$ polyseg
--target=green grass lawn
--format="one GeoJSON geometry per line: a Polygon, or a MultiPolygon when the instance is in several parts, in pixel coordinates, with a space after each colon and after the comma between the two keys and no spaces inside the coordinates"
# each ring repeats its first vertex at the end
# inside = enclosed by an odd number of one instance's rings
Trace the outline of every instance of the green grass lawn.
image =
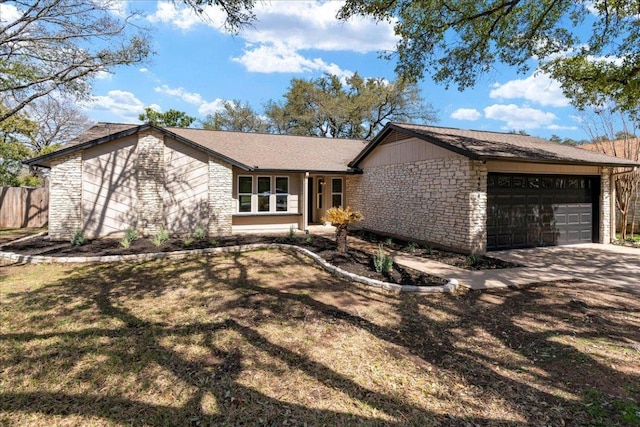
{"type": "Polygon", "coordinates": [[[428,296],[376,292],[333,278],[302,257],[271,249],[219,257],[205,257],[191,260],[101,265],[14,265],[0,267],[0,425],[51,426],[181,426],[195,425],[335,426],[524,425],[623,426],[640,425],[640,295],[581,282],[561,282],[507,290],[428,296]]]}

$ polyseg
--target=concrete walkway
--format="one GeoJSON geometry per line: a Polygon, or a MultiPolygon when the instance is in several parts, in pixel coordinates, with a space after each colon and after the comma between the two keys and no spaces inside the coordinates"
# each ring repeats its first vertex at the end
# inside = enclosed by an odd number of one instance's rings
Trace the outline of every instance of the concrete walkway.
{"type": "MultiPolygon", "coordinates": [[[[459,284],[474,289],[487,289],[530,284],[547,281],[566,280],[584,280],[606,285],[621,287],[640,292],[640,249],[612,245],[590,244],[525,249],[489,252],[488,256],[526,266],[518,268],[472,271],[459,268],[446,264],[403,253],[393,253],[394,260],[397,264],[443,278],[457,280],[459,284]]],[[[377,246],[350,236],[349,245],[370,252],[377,250],[377,246]]]]}

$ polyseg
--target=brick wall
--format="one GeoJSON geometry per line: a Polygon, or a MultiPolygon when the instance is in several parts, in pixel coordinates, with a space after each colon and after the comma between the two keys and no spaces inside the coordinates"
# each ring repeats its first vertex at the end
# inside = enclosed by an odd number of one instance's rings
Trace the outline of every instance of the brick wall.
{"type": "Polygon", "coordinates": [[[50,238],[54,240],[69,240],[75,231],[82,228],[82,211],[81,207],[82,195],[82,159],[80,151],[64,157],[56,159],[52,162],[50,178],[49,177],[50,187],[49,224],[48,229],[50,238]]]}
{"type": "Polygon", "coordinates": [[[440,246],[451,248],[466,252],[481,253],[486,250],[486,165],[461,156],[453,156],[409,163],[403,163],[370,167],[365,169],[360,181],[360,191],[356,191],[355,204],[365,217],[360,226],[365,228],[427,242],[440,246]]]}
{"type": "Polygon", "coordinates": [[[209,158],[209,209],[210,215],[209,220],[208,231],[210,235],[230,235],[232,230],[232,224],[233,202],[232,196],[233,174],[231,165],[211,156],[209,158]]]}

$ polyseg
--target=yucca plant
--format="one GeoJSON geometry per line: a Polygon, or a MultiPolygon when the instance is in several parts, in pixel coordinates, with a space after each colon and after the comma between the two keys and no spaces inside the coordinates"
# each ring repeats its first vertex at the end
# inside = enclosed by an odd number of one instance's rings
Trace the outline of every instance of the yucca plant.
{"type": "Polygon", "coordinates": [[[356,223],[362,220],[363,218],[362,214],[357,211],[353,211],[350,206],[345,208],[339,207],[333,207],[328,209],[322,219],[323,222],[329,222],[332,226],[336,227],[336,239],[337,251],[340,253],[346,253],[347,247],[348,225],[356,223]]]}

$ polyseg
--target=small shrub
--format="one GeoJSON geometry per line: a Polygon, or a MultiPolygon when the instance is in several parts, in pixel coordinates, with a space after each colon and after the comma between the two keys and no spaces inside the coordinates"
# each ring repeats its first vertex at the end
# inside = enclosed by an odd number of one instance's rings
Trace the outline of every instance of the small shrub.
{"type": "Polygon", "coordinates": [[[219,243],[218,242],[215,238],[211,238],[210,240],[209,238],[209,245],[213,247],[217,247],[219,243]]]}
{"type": "Polygon", "coordinates": [[[429,255],[433,255],[433,248],[432,246],[428,246],[427,249],[428,256],[429,255]]]}
{"type": "Polygon", "coordinates": [[[313,238],[311,236],[307,236],[305,240],[305,241],[307,244],[311,244],[313,242],[313,238]]]}
{"type": "Polygon", "coordinates": [[[204,226],[200,225],[198,225],[195,229],[193,233],[193,238],[194,238],[199,241],[203,241],[206,239],[207,235],[207,230],[204,226]]]}
{"type": "Polygon", "coordinates": [[[381,243],[378,247],[378,252],[374,254],[373,261],[376,272],[385,274],[389,274],[391,271],[393,266],[393,262],[392,257],[384,252],[383,246],[381,243]]]}
{"type": "Polygon", "coordinates": [[[192,245],[194,241],[194,238],[190,236],[187,236],[183,238],[183,245],[184,247],[188,247],[192,245]]]}
{"type": "Polygon", "coordinates": [[[161,246],[163,243],[169,239],[169,234],[167,230],[166,230],[162,227],[160,227],[155,235],[152,240],[152,243],[157,247],[161,246]]]}
{"type": "Polygon", "coordinates": [[[82,230],[78,229],[77,228],[70,239],[70,243],[74,246],[80,246],[84,244],[85,242],[85,238],[83,234],[82,230]]]}
{"type": "Polygon", "coordinates": [[[298,237],[296,234],[296,230],[295,226],[291,225],[287,236],[287,240],[290,242],[296,242],[298,241],[298,237]]]}
{"type": "Polygon", "coordinates": [[[467,264],[472,265],[474,265],[478,263],[479,259],[479,257],[475,254],[470,254],[466,259],[467,264]]]}
{"type": "Polygon", "coordinates": [[[414,242],[409,242],[407,245],[406,249],[410,252],[414,252],[417,248],[418,250],[418,244],[414,242]]]}
{"type": "Polygon", "coordinates": [[[133,228],[131,227],[129,227],[125,230],[125,234],[124,239],[127,239],[130,243],[138,239],[138,235],[137,231],[133,228]]]}
{"type": "Polygon", "coordinates": [[[125,235],[120,241],[120,246],[126,249],[130,247],[131,246],[131,242],[125,235]]]}
{"type": "Polygon", "coordinates": [[[393,243],[393,239],[391,238],[386,238],[385,242],[384,242],[387,246],[391,246],[393,243]]]}

